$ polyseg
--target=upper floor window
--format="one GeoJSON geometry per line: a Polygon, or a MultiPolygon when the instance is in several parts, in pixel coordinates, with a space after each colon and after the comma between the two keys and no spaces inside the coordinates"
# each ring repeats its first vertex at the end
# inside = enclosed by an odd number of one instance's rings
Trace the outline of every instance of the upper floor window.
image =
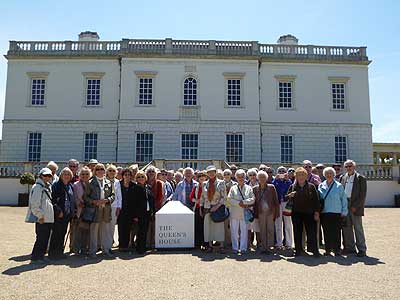
{"type": "Polygon", "coordinates": [[[196,106],[197,104],[197,81],[194,77],[189,77],[184,80],[183,95],[184,100],[183,103],[185,106],[196,106]]]}
{"type": "Polygon", "coordinates": [[[157,72],[147,71],[135,71],[135,75],[136,74],[138,79],[137,90],[137,100],[136,104],[138,105],[145,106],[151,106],[155,104],[154,101],[155,97],[154,92],[155,75],[156,77],[157,72]]]}
{"type": "MultiPolygon", "coordinates": [[[[198,134],[188,133],[186,133],[181,135],[181,158],[184,159],[190,160],[194,160],[198,159],[198,151],[199,139],[198,134]]],[[[188,167],[197,168],[197,162],[187,162],[182,164],[182,167],[188,167]]]]}
{"type": "Polygon", "coordinates": [[[90,132],[92,133],[85,133],[84,148],[84,159],[85,161],[89,161],[91,159],[97,159],[97,154],[98,138],[98,134],[96,133],[90,132]]]}
{"type": "Polygon", "coordinates": [[[226,160],[229,162],[242,162],[243,160],[243,134],[226,134],[226,160]]]}
{"type": "Polygon", "coordinates": [[[275,77],[277,81],[278,91],[277,95],[278,99],[277,108],[282,110],[287,109],[294,109],[294,85],[296,77],[296,75],[276,75],[275,77]]]}
{"type": "Polygon", "coordinates": [[[144,77],[146,78],[139,78],[139,104],[144,105],[152,105],[153,103],[153,78],[148,78],[144,77]]]}
{"type": "Polygon", "coordinates": [[[137,133],[136,138],[136,161],[139,162],[149,162],[153,160],[153,134],[151,133],[137,133]]]}
{"type": "Polygon", "coordinates": [[[229,107],[243,107],[242,83],[245,74],[246,73],[223,73],[224,76],[226,80],[226,106],[229,107]]]}
{"type": "Polygon", "coordinates": [[[49,73],[45,72],[28,72],[27,74],[29,77],[30,81],[30,85],[29,100],[28,102],[30,106],[45,106],[46,102],[46,88],[47,78],[49,73]]]}
{"type": "Polygon", "coordinates": [[[32,132],[28,133],[28,161],[38,162],[42,159],[41,158],[42,133],[38,132],[32,132]]]}
{"type": "Polygon", "coordinates": [[[93,72],[84,72],[83,75],[85,79],[86,90],[85,97],[85,106],[101,106],[101,102],[102,78],[103,77],[105,73],[93,72]]]}
{"type": "Polygon", "coordinates": [[[347,96],[347,83],[349,79],[348,77],[329,77],[330,82],[331,94],[331,109],[334,110],[340,110],[340,111],[348,109],[347,96]]]}

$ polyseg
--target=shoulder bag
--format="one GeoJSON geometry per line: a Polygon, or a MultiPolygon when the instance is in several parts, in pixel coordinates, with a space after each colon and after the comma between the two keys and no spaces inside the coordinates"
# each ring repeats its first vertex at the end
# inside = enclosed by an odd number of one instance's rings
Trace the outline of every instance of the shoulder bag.
{"type": "MultiPolygon", "coordinates": [[[[252,210],[248,208],[244,208],[244,217],[246,224],[249,224],[253,222],[254,220],[254,214],[253,210],[252,210]]],[[[243,195],[239,186],[238,187],[239,193],[240,193],[243,200],[245,200],[243,195]]]]}

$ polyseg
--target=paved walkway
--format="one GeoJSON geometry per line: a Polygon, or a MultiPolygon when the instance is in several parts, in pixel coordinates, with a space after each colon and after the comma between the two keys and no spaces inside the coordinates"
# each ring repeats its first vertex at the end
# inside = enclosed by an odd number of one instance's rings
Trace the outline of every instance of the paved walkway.
{"type": "Polygon", "coordinates": [[[205,254],[199,251],[186,252],[167,252],[152,254],[143,257],[125,254],[118,256],[112,260],[86,260],[77,256],[46,266],[36,266],[29,264],[29,256],[34,240],[34,225],[24,223],[26,208],[14,208],[0,207],[0,235],[1,239],[0,262],[0,299],[159,299],[279,299],[400,299],[400,236],[399,232],[400,218],[400,209],[367,209],[364,219],[369,258],[296,258],[280,256],[269,257],[254,253],[243,256],[229,256],[205,254]]]}

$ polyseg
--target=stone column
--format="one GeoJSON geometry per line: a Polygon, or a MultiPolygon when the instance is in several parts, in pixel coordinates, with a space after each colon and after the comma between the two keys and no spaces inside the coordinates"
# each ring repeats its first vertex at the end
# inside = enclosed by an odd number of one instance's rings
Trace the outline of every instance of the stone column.
{"type": "Polygon", "coordinates": [[[375,153],[376,164],[380,164],[380,153],[378,152],[375,153]]]}

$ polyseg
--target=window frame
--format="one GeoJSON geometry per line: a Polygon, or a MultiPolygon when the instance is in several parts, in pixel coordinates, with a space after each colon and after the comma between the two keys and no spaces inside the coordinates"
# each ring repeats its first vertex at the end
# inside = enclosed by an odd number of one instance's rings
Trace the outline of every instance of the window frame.
{"type": "Polygon", "coordinates": [[[87,162],[91,159],[98,159],[98,152],[99,136],[98,132],[94,131],[89,131],[91,132],[84,132],[83,135],[83,161],[87,162]],[[87,159],[86,158],[86,138],[87,134],[95,134],[96,136],[96,148],[95,155],[97,157],[91,157],[87,159]]]}
{"type": "Polygon", "coordinates": [[[229,163],[241,163],[245,161],[245,134],[242,132],[225,132],[225,160],[229,163]],[[229,135],[238,135],[242,136],[242,150],[241,148],[242,155],[242,159],[237,161],[229,161],[227,155],[227,149],[228,151],[227,142],[227,136],[229,135]]]}
{"type": "Polygon", "coordinates": [[[296,75],[275,75],[276,83],[276,110],[288,111],[292,111],[296,110],[295,92],[295,88],[296,84],[295,82],[297,77],[296,75]],[[291,84],[291,107],[288,108],[280,107],[280,88],[279,86],[281,82],[290,82],[291,84]]]}
{"type": "MultiPolygon", "coordinates": [[[[138,162],[151,162],[154,158],[154,136],[155,136],[154,132],[142,131],[138,131],[136,132],[135,133],[135,138],[134,142],[135,148],[135,161],[138,162]],[[142,134],[151,135],[152,140],[151,141],[152,145],[151,150],[151,159],[148,161],[143,160],[138,160],[138,140],[139,142],[138,135],[142,134]]],[[[140,154],[143,155],[145,154],[140,154]]],[[[144,147],[143,148],[144,150],[144,147]]]]}
{"type": "Polygon", "coordinates": [[[156,77],[158,73],[159,72],[151,71],[134,71],[136,78],[136,87],[135,106],[142,107],[155,107],[156,105],[156,77]],[[150,104],[140,104],[140,79],[144,79],[145,78],[151,78],[152,80],[152,103],[150,104]]]}
{"type": "Polygon", "coordinates": [[[83,93],[83,103],[82,107],[89,108],[102,108],[103,106],[103,78],[105,74],[104,72],[82,72],[83,78],[83,84],[84,88],[83,93]],[[87,103],[88,99],[87,100],[88,92],[88,80],[100,80],[99,103],[98,105],[89,104],[87,103]]]}
{"type": "Polygon", "coordinates": [[[26,106],[29,107],[47,107],[47,98],[48,80],[49,72],[27,72],[28,79],[27,90],[27,101],[26,106]],[[44,96],[43,100],[43,104],[32,104],[32,90],[33,80],[45,80],[44,96]]]}
{"type": "MultiPolygon", "coordinates": [[[[348,159],[349,155],[348,140],[348,136],[346,135],[335,135],[334,138],[334,159],[335,163],[343,163],[348,159]],[[345,140],[345,144],[344,142],[345,148],[345,159],[342,161],[337,160],[337,154],[336,156],[337,150],[336,146],[337,144],[336,139],[338,138],[344,138],[345,140]]],[[[343,154],[340,155],[343,156],[343,154]]],[[[343,143],[342,141],[341,143],[343,143]]],[[[341,151],[343,151],[342,149],[341,151]]]]}
{"type": "Polygon", "coordinates": [[[200,107],[199,100],[199,82],[198,77],[192,74],[188,74],[183,78],[181,86],[182,88],[182,97],[181,106],[187,108],[193,108],[200,107]],[[189,105],[185,104],[185,81],[191,78],[195,80],[196,80],[196,104],[194,105],[189,105]]]}
{"type": "Polygon", "coordinates": [[[225,98],[224,107],[227,108],[245,108],[244,87],[244,80],[246,73],[244,72],[224,72],[223,74],[225,82],[224,96],[225,98]],[[228,102],[228,90],[229,80],[240,80],[240,94],[239,92],[240,100],[240,104],[238,105],[229,105],[228,102]]]}
{"type": "Polygon", "coordinates": [[[329,82],[329,86],[330,92],[329,91],[330,99],[329,103],[330,111],[337,112],[346,112],[350,111],[349,106],[349,100],[348,96],[349,92],[349,85],[350,77],[328,77],[329,82]],[[333,107],[333,100],[334,102],[333,95],[333,84],[343,84],[344,86],[344,108],[342,109],[338,109],[333,107]]]}
{"type": "MultiPolygon", "coordinates": [[[[40,162],[42,157],[42,148],[43,142],[42,144],[43,138],[43,134],[42,132],[32,131],[28,131],[27,134],[26,154],[27,160],[29,162],[40,162]],[[30,146],[30,138],[31,134],[40,134],[40,140],[39,151],[37,151],[32,154],[37,153],[39,153],[39,160],[36,160],[30,159],[30,150],[29,152],[30,146]]],[[[37,147],[37,146],[38,145],[34,146],[37,147]]],[[[32,147],[34,147],[33,145],[32,147]]]]}
{"type": "MultiPolygon", "coordinates": [[[[291,164],[295,161],[294,157],[295,152],[294,141],[294,135],[290,134],[281,134],[280,137],[280,162],[283,164],[291,164]],[[281,153],[283,152],[281,151],[285,149],[283,148],[282,147],[282,142],[287,143],[289,142],[285,141],[281,141],[283,140],[281,139],[285,137],[290,137],[291,139],[290,144],[291,142],[291,160],[287,161],[285,161],[281,158],[286,154],[281,153]]],[[[287,149],[289,148],[284,148],[287,149]]]]}

